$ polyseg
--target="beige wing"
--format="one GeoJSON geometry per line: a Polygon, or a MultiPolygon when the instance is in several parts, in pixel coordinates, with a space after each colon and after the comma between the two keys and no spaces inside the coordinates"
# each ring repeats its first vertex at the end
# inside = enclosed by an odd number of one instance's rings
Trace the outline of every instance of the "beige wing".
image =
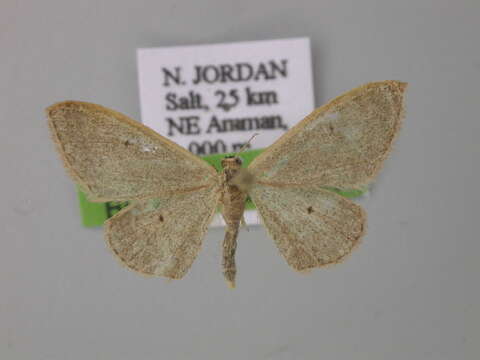
{"type": "Polygon", "coordinates": [[[263,221],[268,231],[273,238],[278,248],[290,266],[299,271],[338,262],[349,253],[357,244],[364,233],[365,225],[365,214],[361,207],[333,192],[323,189],[318,185],[293,186],[283,187],[264,185],[256,183],[251,189],[249,193],[258,210],[263,221]]]}
{"type": "Polygon", "coordinates": [[[73,101],[67,101],[53,105],[47,109],[50,129],[65,166],[73,178],[87,194],[90,200],[97,201],[144,199],[160,194],[192,190],[209,186],[217,175],[214,168],[176,144],[161,136],[145,126],[117,112],[95,104],[73,101]]]}
{"type": "Polygon", "coordinates": [[[279,185],[315,184],[343,189],[355,189],[368,184],[377,173],[388,154],[399,129],[403,115],[403,95],[407,84],[397,81],[385,81],[367,84],[350,91],[327,104],[315,110],[256,158],[248,168],[260,182],[279,185]]]}
{"type": "Polygon", "coordinates": [[[175,279],[183,277],[191,266],[201,247],[201,243],[214,214],[220,193],[218,187],[214,186],[186,193],[178,193],[156,199],[141,200],[134,203],[106,221],[105,228],[106,240],[110,248],[122,264],[133,270],[145,275],[162,276],[175,279]]]}

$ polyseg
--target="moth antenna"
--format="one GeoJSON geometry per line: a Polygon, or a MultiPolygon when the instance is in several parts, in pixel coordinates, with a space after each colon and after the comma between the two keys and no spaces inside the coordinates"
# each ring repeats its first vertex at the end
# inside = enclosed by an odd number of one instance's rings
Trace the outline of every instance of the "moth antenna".
{"type": "Polygon", "coordinates": [[[235,155],[236,158],[240,153],[241,153],[249,146],[251,142],[255,137],[259,135],[259,133],[254,133],[248,141],[249,142],[245,143],[235,155]]]}

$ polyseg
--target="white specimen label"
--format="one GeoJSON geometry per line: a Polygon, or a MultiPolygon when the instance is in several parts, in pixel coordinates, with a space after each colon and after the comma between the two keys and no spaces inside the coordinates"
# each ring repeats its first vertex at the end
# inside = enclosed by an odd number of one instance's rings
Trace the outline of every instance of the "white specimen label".
{"type": "MultiPolygon", "coordinates": [[[[251,143],[250,149],[265,148],[314,109],[314,100],[310,45],[309,38],[288,39],[174,47],[137,49],[137,54],[142,122],[162,135],[167,137],[199,156],[237,151],[255,133],[260,133],[251,143]]],[[[251,210],[244,214],[248,224],[258,224],[258,216],[251,210]]],[[[214,224],[221,224],[217,218],[214,224]]]]}

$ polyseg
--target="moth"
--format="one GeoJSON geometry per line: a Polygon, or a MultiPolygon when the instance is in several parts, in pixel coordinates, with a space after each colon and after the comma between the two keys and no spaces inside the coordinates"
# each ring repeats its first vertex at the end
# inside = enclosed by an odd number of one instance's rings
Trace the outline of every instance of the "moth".
{"type": "Polygon", "coordinates": [[[369,184],[379,171],[399,131],[404,113],[404,94],[407,84],[399,81],[382,81],[369,83],[347,92],[315,110],[262,152],[247,168],[243,167],[240,155],[226,156],[222,161],[223,171],[217,172],[212,166],[175,143],[122,114],[98,105],[76,101],[65,101],[50,106],[46,111],[52,135],[67,171],[92,201],[130,201],[130,205],[105,222],[105,236],[108,246],[123,265],[141,274],[179,279],[187,273],[198,253],[209,224],[218,207],[226,223],[222,260],[223,274],[228,284],[234,288],[236,272],[235,255],[237,240],[247,197],[252,199],[264,224],[287,263],[296,270],[302,271],[338,262],[351,252],[365,232],[366,214],[360,206],[330,190],[332,189],[360,189],[369,184]]]}

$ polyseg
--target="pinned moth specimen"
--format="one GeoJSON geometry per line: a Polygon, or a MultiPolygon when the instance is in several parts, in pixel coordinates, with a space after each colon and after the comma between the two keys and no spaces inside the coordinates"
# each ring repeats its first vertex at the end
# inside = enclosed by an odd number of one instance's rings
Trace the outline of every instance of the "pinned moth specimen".
{"type": "Polygon", "coordinates": [[[187,273],[198,253],[208,227],[217,209],[221,211],[226,224],[226,233],[223,245],[223,273],[229,285],[234,286],[236,273],[235,254],[237,239],[247,197],[252,199],[266,228],[289,265],[299,271],[339,262],[357,245],[365,230],[365,214],[361,207],[329,189],[359,189],[369,184],[379,171],[399,130],[404,112],[403,100],[406,84],[398,81],[384,81],[365,84],[344,94],[314,111],[267,148],[245,169],[239,155],[225,157],[222,161],[223,171],[219,173],[210,165],[185,149],[143,125],[117,112],[91,103],[72,101],[58,103],[47,108],[50,129],[65,166],[71,176],[92,201],[130,201],[130,205],[105,222],[106,243],[123,265],[141,274],[179,279],[187,273]]]}

